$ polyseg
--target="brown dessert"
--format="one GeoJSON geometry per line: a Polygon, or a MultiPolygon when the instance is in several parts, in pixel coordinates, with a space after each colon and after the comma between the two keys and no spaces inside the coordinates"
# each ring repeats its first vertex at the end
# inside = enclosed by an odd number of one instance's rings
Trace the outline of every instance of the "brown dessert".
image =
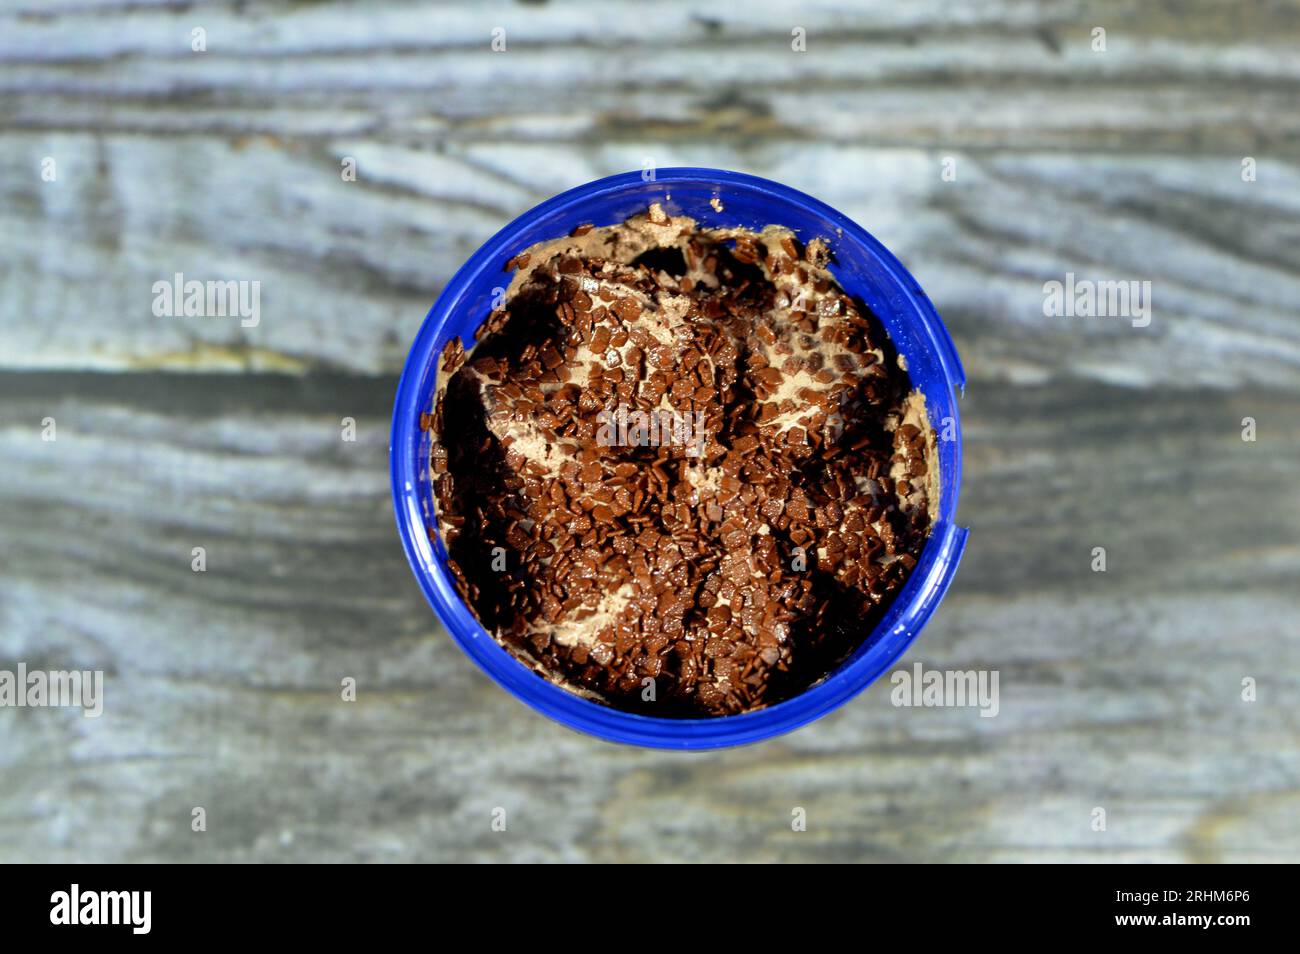
{"type": "Polygon", "coordinates": [[[579,693],[621,708],[662,716],[715,716],[749,711],[797,694],[821,678],[861,643],[916,563],[938,501],[934,436],[920,398],[874,316],[839,287],[826,267],[831,253],[820,237],[802,245],[787,229],[708,230],[656,207],[616,227],[581,227],[568,237],[535,246],[504,264],[514,273],[503,302],[489,317],[470,356],[456,339],[444,350],[430,425],[437,520],[462,597],[489,633],[537,673],[579,693]]]}

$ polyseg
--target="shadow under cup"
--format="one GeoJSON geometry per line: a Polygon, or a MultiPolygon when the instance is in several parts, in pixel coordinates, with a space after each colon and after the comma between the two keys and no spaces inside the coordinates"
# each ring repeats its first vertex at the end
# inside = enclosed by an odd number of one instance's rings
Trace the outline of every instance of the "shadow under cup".
{"type": "Polygon", "coordinates": [[[955,525],[961,470],[961,439],[957,394],[965,382],[956,350],[939,316],[915,280],[883,246],[859,226],[820,201],[772,181],[727,171],[697,168],[659,169],[651,181],[634,172],[594,181],[564,193],[528,211],[491,238],[457,272],[426,317],[413,345],[398,387],[390,448],[392,485],[398,528],[409,562],[436,614],[459,645],[496,683],[526,704],[567,726],[608,740],[663,748],[700,749],[748,743],[775,736],[817,719],[862,691],[895,663],[934,612],[954,576],[969,531],[955,525]],[[503,263],[532,245],[566,235],[580,224],[612,225],[644,212],[655,201],[672,215],[688,215],[703,227],[742,227],[758,231],[773,223],[790,228],[804,241],[823,236],[834,254],[831,270],[846,293],[861,299],[880,320],[905,364],[914,387],[922,391],[936,435],[940,474],[940,502],[929,539],[907,581],[866,640],[827,677],[796,696],[756,712],[712,718],[669,719],[624,712],[582,698],[534,674],[486,633],[455,590],[442,541],[429,533],[434,521],[429,463],[430,435],[419,428],[420,413],[431,409],[438,357],[447,341],[458,335],[468,347],[509,277],[503,263]]]}

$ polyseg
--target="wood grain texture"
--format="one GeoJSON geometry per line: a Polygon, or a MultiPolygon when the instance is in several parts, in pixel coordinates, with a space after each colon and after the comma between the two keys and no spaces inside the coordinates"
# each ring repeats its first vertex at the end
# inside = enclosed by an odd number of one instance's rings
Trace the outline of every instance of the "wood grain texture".
{"type": "Polygon", "coordinates": [[[506,220],[565,187],[644,164],[714,164],[768,176],[809,190],[862,222],[905,259],[943,306],[960,344],[975,341],[973,374],[1046,380],[1074,374],[1126,383],[1298,384],[1300,353],[1290,332],[1300,291],[1298,127],[1300,8],[1290,4],[1070,4],[980,3],[958,13],[938,2],[793,14],[781,4],[703,16],[686,4],[658,4],[651,25],[616,3],[565,10],[516,5],[332,4],[210,5],[117,3],[13,5],[0,30],[0,239],[8,276],[0,318],[7,366],[390,372],[399,368],[414,324],[461,261],[506,220]],[[1142,335],[1042,321],[1042,283],[1072,271],[1100,279],[1151,279],[1161,319],[1142,335]],[[150,313],[152,283],[175,274],[263,282],[265,321],[253,330],[228,322],[169,322],[150,313]],[[206,29],[208,52],[191,52],[190,30],[206,29]],[[1242,157],[1259,162],[1258,181],[1241,181],[1242,157]],[[1106,52],[1091,50],[1093,26],[1108,28],[1106,52]],[[342,157],[357,159],[358,181],[342,181],[342,157]],[[793,27],[807,30],[807,52],[790,50],[793,27]],[[60,178],[42,182],[40,161],[54,158],[60,178]],[[507,51],[490,50],[493,28],[506,29],[507,51]],[[956,181],[940,178],[942,159],[956,160],[956,181]],[[1206,339],[1214,339],[1217,361],[1204,361],[1206,339]]]}
{"type": "Polygon", "coordinates": [[[964,509],[975,529],[956,587],[907,660],[941,668],[997,668],[1002,711],[894,709],[882,683],[834,715],[784,739],[734,752],[693,756],[635,751],[582,738],[527,711],[480,676],[434,623],[394,539],[384,470],[390,378],[7,374],[0,381],[6,411],[0,448],[7,465],[0,658],[47,667],[107,670],[105,715],[97,721],[54,710],[7,710],[0,834],[7,858],[350,859],[1146,860],[1294,858],[1298,722],[1300,517],[1292,479],[1300,435],[1300,395],[1161,395],[1082,384],[1066,389],[987,385],[967,403],[968,464],[964,509]],[[1241,443],[1238,419],[1249,411],[1262,422],[1259,443],[1241,443]],[[487,824],[493,807],[506,807],[511,829],[494,835],[487,824]],[[209,809],[210,831],[188,832],[192,806],[209,809]],[[1108,547],[1108,573],[1089,570],[1094,545],[1108,547]],[[208,572],[190,571],[191,546],[207,547],[208,572]],[[1243,676],[1259,680],[1259,702],[1240,701],[1243,676]],[[340,701],[342,677],[358,679],[359,702],[340,701]],[[1110,814],[1105,835],[1088,829],[1096,805],[1110,814]],[[357,418],[358,441],[340,440],[342,415],[357,418]],[[790,831],[792,808],[808,810],[809,831],[790,831]],[[39,421],[56,419],[58,440],[42,442],[39,421]],[[84,474],[69,500],[67,474],[84,474]]]}
{"type": "Polygon", "coordinates": [[[105,716],[0,708],[0,860],[1300,861],[1300,826],[1300,309],[1300,7],[1293,3],[1012,2],[872,4],[795,13],[761,2],[704,13],[687,3],[637,4],[189,3],[170,0],[0,0],[0,667],[104,668],[105,716]],[[433,620],[395,538],[387,478],[387,429],[397,374],[422,315],[462,260],[511,217],[558,191],[645,162],[731,167],[788,182],[842,208],[899,254],[944,313],[968,371],[962,520],[974,529],[955,587],[904,663],[1001,672],[1001,711],[895,709],[884,682],[817,724],[761,746],[699,756],[641,751],[588,740],[527,711],[480,675],[433,620]],[[175,274],[262,282],[262,323],[153,317],[151,284],[175,274]],[[1153,323],[1044,317],[1042,284],[1065,275],[1153,282],[1153,323]],[[190,832],[192,807],[208,809],[209,831],[190,832]],[[1090,571],[1092,547],[1107,547],[1108,572],[1090,571]],[[208,53],[190,52],[190,29],[207,30],[208,53]],[[208,572],[190,571],[193,546],[207,548],[208,572]],[[1242,678],[1258,679],[1258,702],[1241,702],[1242,678]],[[339,683],[356,677],[358,702],[341,702],[339,683]],[[1090,50],[1092,27],[1107,28],[1107,52],[1090,50]],[[358,160],[358,182],[340,179],[342,157],[358,160]],[[507,808],[508,832],[489,830],[495,806],[507,808]],[[807,53],[790,51],[793,27],[807,29],[807,53]],[[792,808],[807,809],[808,831],[790,831],[792,808]],[[1095,806],[1107,808],[1108,831],[1090,831],[1095,806]],[[506,53],[488,47],[495,26],[507,28],[506,53]],[[357,441],[340,440],[341,418],[357,420],[357,441]],[[1241,441],[1242,418],[1257,420],[1258,441],[1241,441]],[[1244,156],[1257,159],[1258,181],[1241,180],[1244,156]],[[41,181],[43,158],[56,159],[57,181],[41,181]],[[40,439],[45,417],[57,420],[57,441],[40,439]]]}

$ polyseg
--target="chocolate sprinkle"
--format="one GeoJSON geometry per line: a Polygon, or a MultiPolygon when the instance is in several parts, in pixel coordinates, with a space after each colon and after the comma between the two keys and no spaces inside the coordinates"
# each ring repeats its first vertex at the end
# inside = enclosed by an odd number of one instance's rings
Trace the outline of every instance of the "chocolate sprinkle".
{"type": "Polygon", "coordinates": [[[567,688],[623,709],[679,718],[747,712],[795,695],[823,677],[860,645],[915,565],[930,531],[934,436],[924,414],[909,404],[910,384],[876,318],[830,279],[825,242],[800,243],[787,231],[699,231],[689,219],[670,217],[657,207],[622,226],[575,229],[568,241],[535,246],[506,265],[520,270],[505,306],[489,316],[468,359],[458,339],[442,353],[445,388],[428,419],[434,438],[431,462],[438,522],[457,587],[483,626],[523,662],[567,688]]]}

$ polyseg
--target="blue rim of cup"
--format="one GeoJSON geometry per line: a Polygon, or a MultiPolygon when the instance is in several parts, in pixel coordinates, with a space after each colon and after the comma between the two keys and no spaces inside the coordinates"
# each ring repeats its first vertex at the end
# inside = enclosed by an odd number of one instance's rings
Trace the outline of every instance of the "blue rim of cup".
{"type": "MultiPolygon", "coordinates": [[[[480,625],[455,589],[441,541],[428,531],[432,521],[427,479],[428,459],[421,451],[420,414],[431,409],[432,389],[427,382],[448,336],[442,333],[467,291],[487,271],[498,276],[516,235],[541,218],[644,183],[643,174],[633,171],[592,181],[551,198],[521,215],[483,244],[453,277],[426,316],[412,346],[397,389],[390,447],[390,467],[397,528],[409,563],[434,612],[464,652],[499,686],[533,709],[566,726],[609,741],[666,749],[708,749],[747,744],[780,735],[820,718],[855,697],[894,665],[930,619],[951,583],[969,532],[955,523],[961,475],[961,433],[956,400],[951,403],[954,430],[951,480],[945,474],[940,516],[914,570],[860,649],[828,676],[796,696],[752,713],[697,719],[660,718],[622,711],[586,699],[536,674],[507,651],[480,625]]],[[[938,360],[950,393],[964,389],[965,376],[951,338],[927,296],[901,263],[865,229],[821,201],[774,181],[724,170],[686,167],[655,170],[655,182],[670,190],[674,183],[711,184],[760,193],[777,203],[791,203],[824,216],[837,225],[836,244],[855,242],[892,278],[912,309],[938,360]]]]}

